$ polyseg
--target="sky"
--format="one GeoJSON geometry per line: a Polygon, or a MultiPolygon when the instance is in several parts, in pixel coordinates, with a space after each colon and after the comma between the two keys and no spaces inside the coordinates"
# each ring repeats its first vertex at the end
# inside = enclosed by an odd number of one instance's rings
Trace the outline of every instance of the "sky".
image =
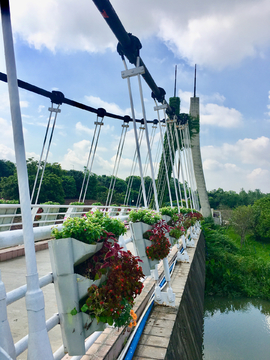
{"type": "MultiPolygon", "coordinates": [[[[200,99],[200,133],[201,151],[207,190],[222,188],[239,192],[243,187],[246,191],[258,189],[265,193],[270,193],[270,76],[270,2],[266,0],[204,0],[177,1],[145,0],[111,0],[112,4],[126,30],[139,38],[142,44],[140,55],[158,86],[165,89],[167,102],[174,92],[174,69],[177,64],[177,94],[181,100],[181,112],[189,113],[189,99],[193,95],[194,65],[197,64],[197,95],[200,99]]],[[[110,112],[122,115],[131,115],[127,83],[120,75],[125,66],[116,50],[117,40],[91,0],[10,0],[16,62],[18,78],[49,91],[56,90],[63,92],[65,97],[97,108],[102,107],[110,112]]],[[[56,126],[48,161],[60,163],[64,169],[82,170],[86,163],[94,132],[96,115],[63,104],[57,118],[56,126]]],[[[39,159],[44,138],[49,114],[50,99],[20,89],[20,98],[26,150],[26,156],[39,159]]],[[[120,120],[105,118],[93,164],[92,171],[100,175],[113,173],[114,163],[122,129],[120,120]]],[[[7,84],[0,82],[0,158],[15,161],[7,84]]],[[[130,123],[118,173],[119,178],[129,177],[135,148],[133,127],[130,123]]],[[[143,82],[143,91],[147,120],[157,118],[150,88],[143,82]]],[[[136,79],[131,80],[137,119],[143,117],[138,92],[138,84],[136,79]]],[[[0,71],[6,73],[2,34],[0,32],[0,71]]],[[[155,136],[152,155],[155,162],[159,136],[157,131],[155,136]]],[[[144,140],[141,149],[144,161],[148,149],[144,140]]],[[[135,67],[128,63],[129,68],[135,67]]]]}

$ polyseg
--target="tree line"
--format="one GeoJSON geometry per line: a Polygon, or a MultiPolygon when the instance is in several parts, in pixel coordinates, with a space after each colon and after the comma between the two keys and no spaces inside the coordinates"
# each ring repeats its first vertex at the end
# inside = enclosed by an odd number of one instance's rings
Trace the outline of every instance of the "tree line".
{"type": "MultiPolygon", "coordinates": [[[[72,199],[78,201],[80,194],[84,176],[84,172],[75,170],[64,170],[59,163],[47,163],[45,169],[40,194],[38,199],[38,203],[43,203],[49,201],[57,202],[64,205],[65,199],[72,199]]],[[[18,200],[19,198],[17,174],[16,167],[14,163],[8,160],[0,160],[0,197],[6,200],[18,200]]],[[[119,205],[124,203],[128,184],[132,179],[132,185],[130,193],[128,205],[136,205],[141,186],[141,180],[139,176],[134,176],[131,180],[129,175],[125,180],[116,177],[114,191],[111,203],[119,205]]],[[[89,183],[85,199],[88,200],[94,200],[105,204],[107,199],[108,191],[112,178],[111,176],[101,175],[101,176],[91,173],[89,179],[89,183]]],[[[32,193],[39,162],[30,157],[27,161],[27,168],[28,172],[30,193],[32,193]]],[[[144,178],[146,194],[152,185],[152,179],[148,176],[144,178]]],[[[175,199],[175,193],[173,179],[170,184],[172,195],[175,199]]],[[[39,172],[38,184],[39,183],[44,165],[44,163],[41,163],[41,169],[39,172]]],[[[169,202],[169,198],[165,198],[165,202],[169,202]]],[[[35,200],[37,188],[33,198],[35,200]]],[[[182,183],[181,188],[184,195],[182,183]]],[[[141,203],[144,201],[141,198],[141,203]]]]}
{"type": "MultiPolygon", "coordinates": [[[[84,176],[84,172],[75,170],[64,170],[59,163],[47,163],[45,168],[44,175],[38,202],[43,203],[47,201],[53,201],[62,204],[68,199],[78,200],[80,195],[82,185],[84,176]]],[[[234,191],[225,191],[220,188],[208,192],[208,195],[211,208],[216,209],[232,209],[241,206],[252,205],[257,200],[267,196],[258,189],[246,192],[243,188],[238,194],[234,191]]],[[[0,162],[0,197],[9,200],[18,200],[19,198],[16,166],[12,161],[2,159],[0,162]]],[[[86,200],[94,200],[105,204],[112,177],[104,175],[97,175],[91,172],[89,180],[89,184],[86,195],[86,200]]],[[[111,202],[119,205],[124,203],[126,192],[131,177],[128,177],[124,180],[116,177],[114,194],[111,202]]],[[[139,176],[134,176],[132,180],[132,186],[128,205],[136,205],[140,190],[141,184],[141,180],[139,176]]],[[[32,192],[38,167],[38,162],[32,158],[28,158],[27,164],[30,192],[32,192]]],[[[152,179],[148,176],[144,178],[146,191],[147,195],[152,185],[152,179]]],[[[174,182],[171,178],[170,185],[172,199],[176,198],[175,193],[174,182]]],[[[165,194],[163,205],[169,205],[169,195],[165,194]]],[[[183,184],[180,183],[182,197],[184,200],[184,191],[183,184]]],[[[41,162],[41,169],[39,173],[39,181],[44,166],[41,162]]],[[[35,199],[37,189],[33,198],[35,199]]],[[[143,198],[140,202],[143,203],[143,198]]]]}

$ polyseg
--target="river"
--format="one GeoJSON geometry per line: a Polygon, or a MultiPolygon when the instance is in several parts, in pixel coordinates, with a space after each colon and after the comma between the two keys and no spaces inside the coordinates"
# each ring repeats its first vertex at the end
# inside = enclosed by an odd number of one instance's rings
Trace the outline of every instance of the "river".
{"type": "Polygon", "coordinates": [[[203,348],[203,360],[270,360],[270,302],[258,299],[249,299],[243,298],[230,300],[226,298],[205,297],[203,348]]]}

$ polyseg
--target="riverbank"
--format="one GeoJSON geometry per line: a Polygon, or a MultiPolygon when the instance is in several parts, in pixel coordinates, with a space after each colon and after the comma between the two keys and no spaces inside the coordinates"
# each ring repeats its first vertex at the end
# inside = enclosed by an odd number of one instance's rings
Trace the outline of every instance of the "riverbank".
{"type": "Polygon", "coordinates": [[[253,297],[270,300],[270,243],[258,243],[250,237],[241,248],[240,238],[235,234],[231,228],[214,226],[213,224],[204,223],[203,230],[206,243],[206,269],[205,296],[219,296],[232,298],[241,297],[253,297]]]}

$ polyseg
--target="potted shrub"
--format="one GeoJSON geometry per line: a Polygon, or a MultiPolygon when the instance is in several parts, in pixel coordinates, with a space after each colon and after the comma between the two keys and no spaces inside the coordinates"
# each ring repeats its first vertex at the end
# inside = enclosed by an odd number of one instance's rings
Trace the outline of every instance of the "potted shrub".
{"type": "MultiPolygon", "coordinates": [[[[112,304],[108,299],[108,292],[106,292],[113,278],[116,284],[115,276],[122,271],[123,287],[118,288],[132,293],[133,298],[140,293],[142,286],[138,279],[142,276],[142,271],[138,264],[139,260],[130,253],[124,254],[112,234],[104,230],[102,226],[102,219],[106,217],[101,212],[102,218],[97,214],[87,214],[81,218],[68,218],[63,224],[62,230],[53,229],[54,239],[49,244],[57,302],[60,316],[60,323],[65,351],[72,355],[83,355],[85,351],[84,339],[96,330],[103,330],[107,322],[111,324],[111,318],[108,313],[112,308],[112,304]],[[100,294],[104,296],[98,311],[93,312],[93,305],[100,294]],[[134,291],[130,291],[130,286],[134,291]],[[92,292],[96,293],[93,297],[92,292]]],[[[122,296],[121,303],[117,309],[118,313],[111,312],[113,323],[117,326],[131,321],[130,307],[133,303],[130,298],[122,296]]]]}

